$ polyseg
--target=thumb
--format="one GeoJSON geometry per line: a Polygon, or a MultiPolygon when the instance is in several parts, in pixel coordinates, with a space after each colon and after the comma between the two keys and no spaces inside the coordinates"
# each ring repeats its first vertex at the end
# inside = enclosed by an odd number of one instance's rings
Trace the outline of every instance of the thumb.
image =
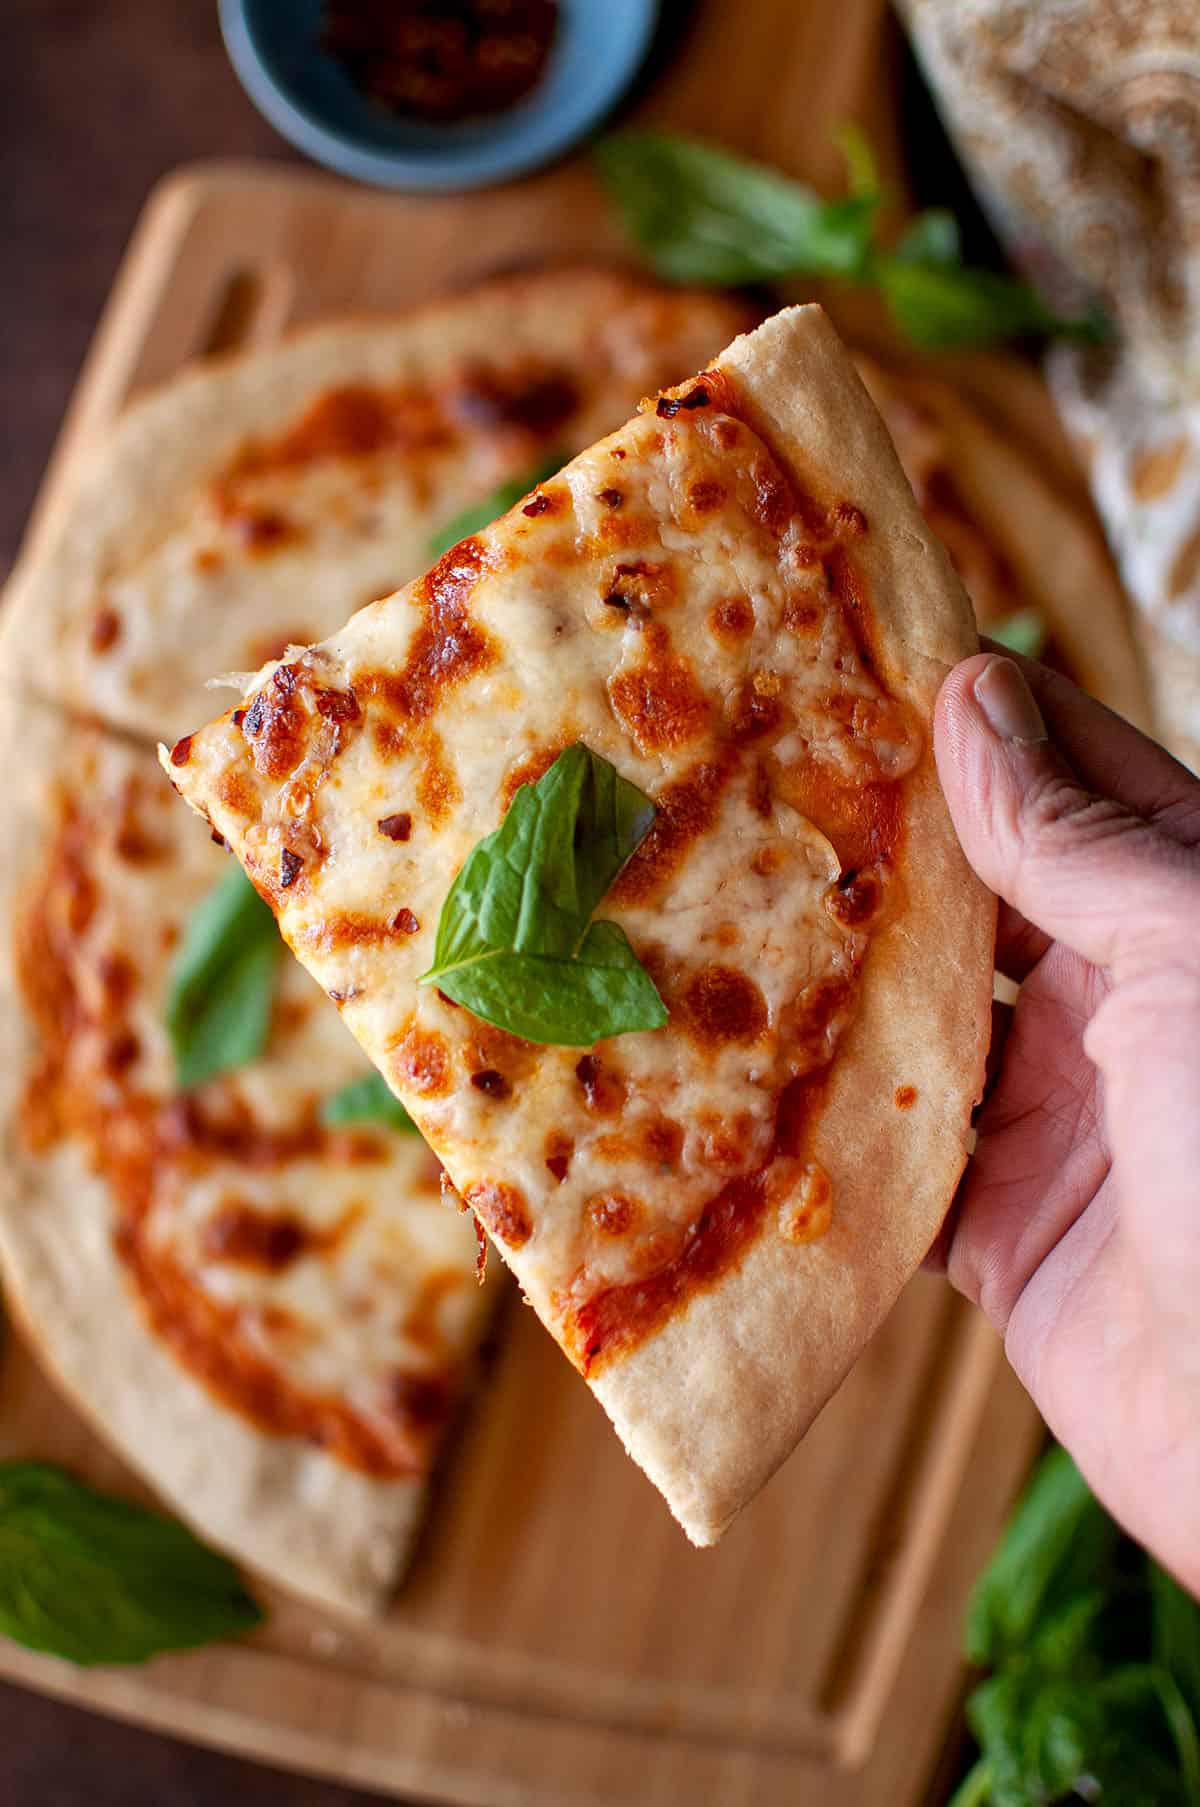
{"type": "Polygon", "coordinates": [[[1194,878],[1188,852],[1119,801],[1091,794],[1053,746],[1037,703],[1018,667],[1009,659],[985,653],[960,662],[945,679],[935,711],[935,749],[939,775],[964,853],[983,881],[1036,926],[1089,961],[1113,969],[1131,970],[1177,949],[1180,931],[1195,906],[1194,878]]]}

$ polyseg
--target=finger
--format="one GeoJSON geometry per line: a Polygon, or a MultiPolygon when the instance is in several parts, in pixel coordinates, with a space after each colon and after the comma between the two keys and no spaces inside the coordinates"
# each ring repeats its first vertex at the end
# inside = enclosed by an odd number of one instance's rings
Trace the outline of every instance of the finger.
{"type": "Polygon", "coordinates": [[[1042,714],[1017,666],[1009,658],[982,654],[961,662],[946,678],[935,711],[935,745],[939,774],[964,852],[984,882],[1030,922],[1088,960],[1115,970],[1140,970],[1169,951],[1173,958],[1196,908],[1200,858],[1124,804],[1088,791],[1050,742],[1042,714]]]}
{"type": "Polygon", "coordinates": [[[1121,802],[1187,845],[1200,845],[1200,785],[1179,761],[1117,714],[1082,691],[1065,676],[984,638],[980,645],[1016,663],[1033,693],[1054,742],[1086,787],[1121,802]]]}
{"type": "Polygon", "coordinates": [[[998,915],[995,964],[999,971],[1018,983],[1023,983],[1050,946],[1051,938],[1030,922],[1009,904],[1002,902],[998,915]]]}

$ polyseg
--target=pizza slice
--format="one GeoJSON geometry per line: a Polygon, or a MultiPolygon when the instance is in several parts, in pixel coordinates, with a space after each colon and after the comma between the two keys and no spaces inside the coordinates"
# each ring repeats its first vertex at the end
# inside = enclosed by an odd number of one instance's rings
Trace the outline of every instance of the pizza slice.
{"type": "Polygon", "coordinates": [[[495,279],[402,315],[318,325],[231,358],[207,360],[130,407],[87,457],[65,505],[7,587],[3,659],[25,689],[94,717],[157,740],[209,707],[204,686],[215,673],[254,670],[293,643],[319,639],[339,627],[353,610],[418,575],[463,514],[515,481],[518,491],[624,420],[647,391],[686,375],[751,320],[744,304],[607,270],[566,268],[495,279]]]}
{"type": "Polygon", "coordinates": [[[50,1372],[104,1434],[202,1534],[293,1590],[335,1607],[366,1610],[384,1602],[412,1549],[433,1466],[468,1384],[491,1298],[477,1286],[473,1226],[441,1203],[439,1165],[387,1094],[372,1100],[377,1077],[321,992],[279,945],[273,920],[234,862],[181,812],[150,751],[10,701],[4,748],[9,768],[4,953],[5,1159],[0,1191],[0,1237],[5,1293],[50,1372]]]}
{"type": "Polygon", "coordinates": [[[694,1541],[711,1543],[792,1448],[879,1322],[935,1235],[960,1175],[989,1032],[994,904],[963,861],[937,781],[929,734],[932,704],[946,667],[976,645],[968,598],[917,509],[881,423],[823,312],[788,308],[572,463],[398,594],[361,610],[338,635],[259,673],[236,708],[162,754],[169,776],[240,857],[297,956],[316,975],[414,1118],[551,1331],[694,1541]]]}

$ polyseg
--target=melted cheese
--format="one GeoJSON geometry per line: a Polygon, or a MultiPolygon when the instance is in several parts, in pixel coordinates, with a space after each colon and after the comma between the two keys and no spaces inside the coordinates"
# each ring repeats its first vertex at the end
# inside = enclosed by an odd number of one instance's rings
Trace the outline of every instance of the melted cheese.
{"type": "Polygon", "coordinates": [[[264,1429],[313,1436],[350,1464],[381,1474],[424,1472],[454,1402],[483,1322],[471,1225],[441,1203],[438,1164],[417,1137],[374,1125],[330,1131],[319,1122],[321,1100],[370,1069],[326,999],[293,961],[281,962],[270,1042],[259,1060],[180,1096],[164,1021],[171,962],[190,911],[226,868],[228,858],[185,821],[148,756],[90,735],[74,751],[72,793],[86,798],[86,816],[68,802],[20,929],[26,994],[45,1037],[44,1061],[30,1077],[25,1131],[38,1146],[69,1135],[109,1182],[114,1239],[130,1279],[130,1310],[141,1309],[189,1371],[264,1429]]]}
{"type": "Polygon", "coordinates": [[[585,1321],[616,1288],[643,1317],[655,1286],[671,1310],[687,1292],[686,1266],[715,1212],[752,1207],[789,1238],[818,1233],[830,1215],[826,1184],[787,1125],[798,1085],[815,1087],[849,1018],[873,915],[887,908],[897,789],[920,755],[920,733],[873,675],[867,602],[856,585],[853,544],[870,527],[849,502],[828,514],[792,491],[760,440],[726,408],[720,384],[703,378],[689,402],[662,405],[587,452],[495,527],[455,549],[421,582],[360,612],[339,635],[255,680],[244,707],[176,747],[168,767],[175,782],[229,840],[276,909],[287,941],[342,1006],[347,1022],[412,1110],[462,1193],[506,1252],[534,1304],[585,1369],[601,1352],[585,1321]],[[441,901],[468,850],[499,821],[517,783],[542,771],[561,748],[581,738],[657,801],[657,824],[604,903],[656,980],[671,1014],[666,1030],[620,1037],[590,1050],[532,1047],[487,1026],[414,981],[430,962],[441,901]],[[399,810],[411,814],[411,836],[398,845],[377,824],[399,810]]]}

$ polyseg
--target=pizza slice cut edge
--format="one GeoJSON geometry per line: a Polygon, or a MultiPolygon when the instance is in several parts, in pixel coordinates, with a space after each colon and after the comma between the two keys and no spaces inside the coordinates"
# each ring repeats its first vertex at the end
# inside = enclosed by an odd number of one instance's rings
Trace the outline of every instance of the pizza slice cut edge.
{"type": "Polygon", "coordinates": [[[968,599],[917,508],[882,424],[822,310],[804,306],[778,314],[440,563],[424,580],[355,616],[339,636],[253,679],[241,706],[163,755],[175,785],[230,843],[278,914],[285,939],[325,986],[421,1127],[547,1323],[693,1541],[711,1544],[785,1457],[842,1379],[934,1238],[962,1169],[988,1040],[995,905],[964,862],[937,781],[931,746],[932,705],[946,668],[977,645],[968,599]],[[652,798],[657,822],[603,905],[651,970],[670,1012],[665,1030],[609,1038],[594,1049],[533,1047],[416,983],[429,964],[439,905],[468,852],[501,821],[515,791],[578,739],[652,798]],[[399,860],[383,826],[403,803],[407,831],[399,860]]]}

